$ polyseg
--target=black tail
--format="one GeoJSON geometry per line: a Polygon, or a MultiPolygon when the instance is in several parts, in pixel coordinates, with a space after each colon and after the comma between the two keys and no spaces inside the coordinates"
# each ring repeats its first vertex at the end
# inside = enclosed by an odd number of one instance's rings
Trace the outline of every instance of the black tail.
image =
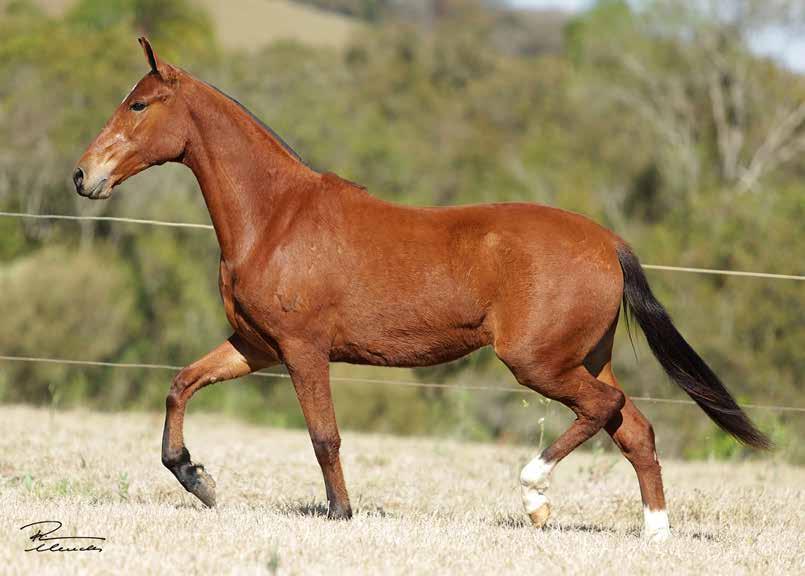
{"type": "Polygon", "coordinates": [[[771,449],[772,442],[757,429],[716,375],[684,339],[675,327],[668,313],[653,295],[638,259],[628,246],[622,244],[617,247],[617,254],[624,276],[624,309],[628,327],[629,312],[634,316],[644,333],[652,351],[670,378],[683,389],[706,413],[718,426],[745,444],[759,449],[771,449]]]}

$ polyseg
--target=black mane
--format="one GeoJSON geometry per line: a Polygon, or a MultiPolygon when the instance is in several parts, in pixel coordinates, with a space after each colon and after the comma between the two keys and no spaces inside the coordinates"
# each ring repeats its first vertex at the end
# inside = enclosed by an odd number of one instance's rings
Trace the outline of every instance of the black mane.
{"type": "Polygon", "coordinates": [[[224,96],[234,103],[245,112],[271,135],[275,139],[281,144],[281,146],[295,158],[307,166],[307,164],[297,152],[280,136],[270,127],[257,117],[248,109],[236,99],[227,94],[215,86],[208,83],[208,85],[220,94],[224,96]]]}

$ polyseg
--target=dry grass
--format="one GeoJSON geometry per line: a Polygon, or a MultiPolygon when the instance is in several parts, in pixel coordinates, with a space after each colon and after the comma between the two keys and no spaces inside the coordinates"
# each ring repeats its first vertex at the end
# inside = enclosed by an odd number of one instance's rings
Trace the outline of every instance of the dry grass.
{"type": "Polygon", "coordinates": [[[573,454],[557,469],[551,489],[556,512],[547,530],[537,531],[526,524],[520,504],[516,475],[532,452],[525,448],[345,433],[342,454],[356,517],[350,522],[332,522],[323,517],[323,486],[306,433],[251,427],[207,415],[189,415],[186,434],[192,453],[217,478],[219,508],[204,510],[163,468],[159,459],[161,416],[156,414],[55,413],[23,407],[0,407],[0,573],[9,574],[131,573],[236,574],[268,573],[359,574],[661,573],[758,574],[804,573],[803,531],[805,527],[805,471],[780,464],[664,463],[674,540],[662,545],[645,544],[640,538],[641,509],[635,477],[626,463],[614,455],[573,454]],[[96,535],[108,537],[102,553],[25,553],[26,535],[18,527],[45,518],[64,521],[63,534],[96,535]]]}

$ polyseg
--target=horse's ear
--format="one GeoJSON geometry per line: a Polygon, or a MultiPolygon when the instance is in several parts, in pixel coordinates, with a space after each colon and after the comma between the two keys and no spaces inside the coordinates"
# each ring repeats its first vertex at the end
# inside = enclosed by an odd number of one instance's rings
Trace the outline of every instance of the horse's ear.
{"type": "Polygon", "coordinates": [[[139,37],[138,40],[143,49],[144,52],[151,68],[152,72],[159,75],[160,73],[159,69],[159,64],[156,56],[147,38],[145,37],[139,37]]]}

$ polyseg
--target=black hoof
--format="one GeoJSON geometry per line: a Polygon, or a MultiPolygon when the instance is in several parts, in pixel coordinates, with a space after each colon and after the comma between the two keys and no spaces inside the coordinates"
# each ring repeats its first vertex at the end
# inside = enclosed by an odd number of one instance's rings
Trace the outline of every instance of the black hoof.
{"type": "Polygon", "coordinates": [[[215,490],[216,484],[213,478],[204,469],[203,465],[199,464],[194,464],[191,462],[189,452],[184,448],[179,458],[174,461],[165,462],[165,464],[171,471],[184,488],[199,499],[204,505],[211,508],[216,506],[215,490]]]}
{"type": "Polygon", "coordinates": [[[212,476],[208,474],[200,464],[190,466],[192,467],[187,471],[185,480],[181,481],[186,490],[194,495],[206,506],[212,508],[216,506],[216,501],[215,490],[216,484],[212,476]]]}

